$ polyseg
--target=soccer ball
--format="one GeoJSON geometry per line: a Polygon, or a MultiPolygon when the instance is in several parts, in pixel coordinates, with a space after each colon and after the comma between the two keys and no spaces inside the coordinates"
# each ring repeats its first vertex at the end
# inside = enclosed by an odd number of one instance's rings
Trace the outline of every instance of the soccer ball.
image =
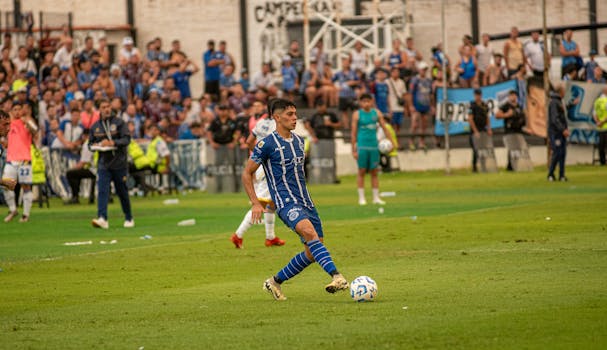
{"type": "Polygon", "coordinates": [[[376,297],[378,291],[376,282],[368,276],[359,276],[351,282],[350,287],[350,294],[353,300],[359,302],[369,301],[373,301],[376,297]]]}
{"type": "Polygon", "coordinates": [[[391,152],[393,148],[392,142],[391,141],[387,139],[382,139],[384,140],[379,141],[378,146],[380,153],[385,154],[387,154],[391,152]]]}

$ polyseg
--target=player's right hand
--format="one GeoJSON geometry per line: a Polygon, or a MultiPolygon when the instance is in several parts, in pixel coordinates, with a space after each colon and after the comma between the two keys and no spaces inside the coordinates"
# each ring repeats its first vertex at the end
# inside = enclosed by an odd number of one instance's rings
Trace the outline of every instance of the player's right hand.
{"type": "Polygon", "coordinates": [[[353,150],[352,152],[353,156],[357,161],[358,159],[358,154],[357,150],[353,150]]]}
{"type": "Polygon", "coordinates": [[[264,209],[262,205],[258,202],[258,203],[253,204],[252,209],[251,223],[254,224],[258,224],[262,222],[262,215],[264,211],[264,209]]]}
{"type": "Polygon", "coordinates": [[[7,188],[7,189],[12,191],[14,190],[17,183],[17,181],[13,179],[4,179],[0,180],[0,185],[7,188]]]}

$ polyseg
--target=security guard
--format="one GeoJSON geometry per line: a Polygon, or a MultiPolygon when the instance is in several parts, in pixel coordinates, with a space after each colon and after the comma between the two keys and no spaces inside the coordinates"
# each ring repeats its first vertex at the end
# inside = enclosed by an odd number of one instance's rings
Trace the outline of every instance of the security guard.
{"type": "Polygon", "coordinates": [[[600,164],[604,166],[606,163],[607,134],[607,87],[602,89],[602,93],[597,99],[594,104],[594,110],[593,117],[597,127],[599,138],[599,142],[598,147],[600,164]]]}
{"type": "Polygon", "coordinates": [[[123,120],[112,113],[111,106],[109,100],[104,99],[99,102],[100,119],[92,125],[90,130],[89,145],[90,149],[99,153],[97,176],[98,182],[98,217],[92,220],[92,226],[99,228],[108,229],[109,225],[108,221],[107,208],[110,189],[110,181],[114,182],[114,186],[121,203],[122,210],[125,216],[124,228],[132,228],[135,224],[131,212],[131,208],[126,181],[128,174],[127,149],[130,142],[130,136],[127,125],[123,120]]]}

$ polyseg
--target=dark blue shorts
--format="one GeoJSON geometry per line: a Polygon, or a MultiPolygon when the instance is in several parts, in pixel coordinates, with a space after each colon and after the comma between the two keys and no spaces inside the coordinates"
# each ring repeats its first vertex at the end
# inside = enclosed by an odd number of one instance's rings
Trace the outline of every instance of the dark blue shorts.
{"type": "MultiPolygon", "coordinates": [[[[315,208],[310,208],[296,204],[289,204],[278,211],[277,213],[280,219],[292,230],[296,232],[295,228],[298,223],[303,220],[306,219],[310,220],[319,237],[321,239],[324,235],[320,218],[315,208]]],[[[301,243],[305,243],[303,238],[300,234],[301,243]]]]}
{"type": "Polygon", "coordinates": [[[404,117],[404,112],[393,112],[392,115],[392,124],[395,125],[402,126],[404,117]]]}

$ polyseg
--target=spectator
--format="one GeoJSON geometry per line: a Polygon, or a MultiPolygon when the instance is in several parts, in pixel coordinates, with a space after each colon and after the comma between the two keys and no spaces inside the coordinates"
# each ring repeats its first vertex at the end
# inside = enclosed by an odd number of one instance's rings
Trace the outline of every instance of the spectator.
{"type": "MultiPolygon", "coordinates": [[[[590,50],[589,54],[589,61],[585,63],[584,68],[586,79],[584,79],[588,82],[595,82],[595,76],[594,72],[596,67],[599,67],[598,63],[594,60],[597,54],[596,50],[590,50]]],[[[602,72],[601,75],[596,78],[602,79],[602,72]]]]}
{"type": "Polygon", "coordinates": [[[416,74],[416,70],[417,65],[423,58],[422,54],[415,47],[414,40],[411,36],[406,39],[406,46],[404,50],[407,56],[407,74],[404,78],[407,80],[412,76],[416,74]]]}
{"type": "Polygon", "coordinates": [[[603,84],[607,83],[607,78],[606,80],[605,75],[601,67],[597,65],[594,69],[593,79],[591,81],[592,83],[599,84],[603,84]]]}
{"type": "Polygon", "coordinates": [[[218,99],[220,95],[220,86],[221,66],[225,63],[225,59],[223,57],[219,52],[215,51],[215,43],[212,39],[207,42],[207,50],[203,56],[203,60],[205,68],[205,92],[218,99]]]}
{"type": "MultiPolygon", "coordinates": [[[[80,158],[78,162],[66,172],[66,177],[71,189],[71,197],[66,204],[79,204],[79,195],[82,179],[91,179],[90,191],[88,197],[88,203],[93,205],[95,196],[94,194],[96,173],[95,164],[93,154],[87,146],[80,148],[80,158]]],[[[89,130],[83,130],[82,140],[83,144],[87,144],[89,130]]]]}
{"type": "MultiPolygon", "coordinates": [[[[230,113],[229,106],[225,105],[220,105],[218,108],[218,116],[213,120],[208,129],[208,133],[207,138],[211,146],[215,151],[215,164],[218,168],[221,166],[231,166],[235,161],[235,154],[234,150],[237,144],[240,134],[236,127],[236,123],[230,117],[230,113]]],[[[222,192],[223,181],[218,181],[217,183],[219,192],[222,192]]]]}
{"type": "Polygon", "coordinates": [[[577,71],[582,68],[582,60],[580,56],[580,50],[576,42],[572,40],[573,31],[569,29],[564,32],[563,38],[561,41],[559,49],[560,55],[562,56],[561,67],[561,76],[564,76],[566,73],[567,67],[575,67],[577,71]]]}
{"type": "Polygon", "coordinates": [[[243,67],[240,71],[241,77],[239,81],[239,84],[240,82],[242,88],[245,92],[249,91],[251,86],[250,85],[249,73],[247,69],[243,67]]]}
{"type": "Polygon", "coordinates": [[[111,78],[109,74],[109,67],[106,65],[102,66],[98,77],[95,83],[96,87],[101,89],[105,97],[109,98],[113,98],[115,94],[115,87],[111,78]]]}
{"type": "Polygon", "coordinates": [[[418,67],[418,75],[411,79],[409,90],[411,94],[413,103],[410,107],[412,116],[410,132],[412,136],[409,140],[409,147],[411,151],[415,150],[414,140],[416,136],[416,132],[419,136],[419,140],[418,147],[425,150],[427,149],[424,138],[424,134],[426,130],[428,119],[433,113],[433,106],[432,81],[427,76],[428,65],[422,61],[418,67]]]}
{"type": "Polygon", "coordinates": [[[463,36],[462,41],[462,45],[459,46],[458,51],[460,57],[463,53],[464,49],[466,46],[470,47],[471,54],[473,57],[477,57],[476,48],[473,43],[472,41],[472,37],[467,34],[463,36]]]}
{"type": "Polygon", "coordinates": [[[200,69],[194,62],[187,58],[179,65],[179,66],[176,72],[171,75],[174,81],[176,87],[179,91],[182,98],[187,98],[191,97],[190,83],[189,82],[191,76],[197,73],[200,69]]]}
{"type": "Polygon", "coordinates": [[[293,101],[295,96],[295,92],[299,89],[299,82],[298,75],[296,69],[292,65],[291,58],[288,54],[283,57],[283,66],[281,67],[282,83],[283,92],[287,94],[287,98],[291,101],[293,101]]]}
{"type": "Polygon", "coordinates": [[[524,52],[527,63],[532,71],[535,77],[543,77],[544,69],[544,42],[540,40],[540,35],[539,31],[533,31],[531,34],[531,39],[524,43],[524,52]]]}
{"type": "MultiPolygon", "coordinates": [[[[303,73],[305,70],[305,66],[304,57],[300,50],[299,41],[293,40],[290,44],[288,54],[291,58],[291,62],[297,73],[299,81],[301,81],[303,73]]],[[[242,75],[242,69],[241,72],[242,75]]]]}
{"type": "MultiPolygon", "coordinates": [[[[523,129],[525,125],[525,117],[524,108],[519,105],[517,91],[511,89],[508,94],[508,100],[503,104],[499,108],[495,114],[496,118],[504,120],[504,130],[505,134],[523,134],[523,129]]],[[[513,171],[512,160],[510,156],[510,152],[508,152],[508,160],[507,171],[513,171]]]]}
{"type": "Polygon", "coordinates": [[[599,161],[602,166],[606,165],[607,132],[607,87],[604,87],[600,96],[595,100],[594,105],[593,118],[597,126],[598,136],[598,141],[599,161]]]}
{"type": "Polygon", "coordinates": [[[36,65],[34,61],[28,57],[28,52],[25,46],[19,46],[18,51],[18,55],[13,60],[16,71],[20,71],[24,70],[27,72],[31,72],[35,75],[37,71],[36,65]]]}
{"type": "Polygon", "coordinates": [[[149,61],[159,61],[161,65],[166,65],[168,61],[168,54],[162,50],[162,41],[160,37],[156,37],[150,44],[149,48],[146,54],[146,59],[149,61]]]}
{"type": "Polygon", "coordinates": [[[226,65],[230,64],[230,65],[234,66],[234,70],[236,67],[236,63],[233,57],[230,53],[227,52],[227,45],[226,41],[223,40],[219,42],[219,47],[218,51],[224,61],[223,65],[220,67],[222,68],[226,65]]]}
{"type": "Polygon", "coordinates": [[[366,71],[369,64],[369,57],[367,52],[363,49],[363,45],[360,41],[356,41],[354,45],[354,49],[350,53],[350,58],[352,63],[350,67],[354,70],[366,71]]]}
{"type": "Polygon", "coordinates": [[[146,156],[150,163],[152,169],[155,173],[162,174],[168,174],[170,167],[170,153],[167,144],[161,134],[159,127],[152,123],[148,128],[148,133],[151,138],[151,140],[146,150],[146,156]]]}
{"type": "MultiPolygon", "coordinates": [[[[388,52],[385,56],[386,56],[386,62],[390,68],[395,67],[399,68],[401,78],[407,78],[409,73],[407,70],[408,62],[409,59],[406,52],[402,51],[400,47],[401,43],[399,39],[394,39],[392,42],[392,51],[388,52]]],[[[371,78],[374,79],[374,77],[371,78]]]]}
{"type": "Polygon", "coordinates": [[[2,50],[7,49],[8,57],[11,58],[15,57],[17,54],[17,49],[16,45],[14,45],[12,41],[12,37],[11,33],[7,32],[5,32],[3,36],[3,41],[1,47],[0,45],[0,50],[2,50]]]}
{"type": "Polygon", "coordinates": [[[90,99],[85,99],[83,106],[83,110],[80,115],[80,123],[84,129],[88,130],[95,122],[99,120],[100,116],[99,111],[94,108],[94,102],[90,99]]]}
{"type": "Polygon", "coordinates": [[[306,129],[309,133],[313,143],[317,143],[319,139],[333,140],[334,136],[335,130],[341,126],[339,119],[335,113],[328,111],[326,103],[322,100],[318,100],[316,103],[316,113],[307,119],[304,123],[306,129]]]}
{"type": "Polygon", "coordinates": [[[320,82],[322,91],[324,91],[325,95],[325,101],[327,101],[328,106],[333,107],[338,106],[339,96],[339,89],[334,83],[333,79],[334,77],[333,70],[330,63],[326,62],[322,68],[320,75],[320,82]]]}
{"type": "Polygon", "coordinates": [[[405,83],[399,76],[400,72],[398,68],[396,66],[390,70],[390,77],[388,81],[389,90],[389,102],[391,114],[391,124],[397,133],[399,132],[404,120],[404,109],[407,91],[405,83]]]}
{"type": "Polygon", "coordinates": [[[131,87],[129,81],[122,76],[120,66],[116,64],[113,64],[110,69],[111,75],[111,80],[114,87],[114,97],[118,97],[122,101],[122,105],[126,105],[132,100],[132,96],[131,87]]]}
{"type": "Polygon", "coordinates": [[[470,126],[470,144],[473,150],[472,167],[473,172],[478,172],[477,162],[478,164],[478,142],[481,133],[485,133],[491,137],[492,133],[490,122],[489,109],[488,104],[482,100],[482,91],[479,89],[475,89],[474,94],[474,99],[470,104],[468,115],[468,122],[470,126]]]}
{"type": "Polygon", "coordinates": [[[558,163],[559,166],[559,181],[567,181],[565,174],[565,165],[567,142],[569,134],[565,112],[563,105],[563,98],[565,94],[565,89],[563,85],[559,85],[556,90],[550,92],[550,98],[548,110],[548,134],[552,151],[547,180],[551,182],[555,181],[554,171],[558,163]]]}
{"type": "Polygon", "coordinates": [[[40,65],[39,74],[38,78],[40,83],[44,83],[46,79],[50,74],[51,67],[54,65],[53,61],[54,53],[49,51],[49,52],[44,53],[43,60],[40,65]]]}
{"type": "Polygon", "coordinates": [[[97,77],[92,72],[92,64],[90,60],[85,60],[80,62],[81,68],[80,72],[78,72],[77,77],[78,89],[86,93],[90,93],[89,88],[90,90],[97,77]]]}
{"type": "Polygon", "coordinates": [[[98,47],[97,51],[99,54],[99,59],[98,63],[102,65],[105,64],[109,64],[110,62],[110,56],[109,49],[107,46],[107,38],[103,35],[98,41],[98,47]]]}
{"type": "Polygon", "coordinates": [[[312,59],[316,60],[318,66],[319,72],[321,75],[325,65],[329,60],[328,54],[324,51],[324,45],[322,40],[318,40],[318,41],[314,47],[310,52],[310,57],[311,61],[312,59]]]}
{"type": "Polygon", "coordinates": [[[171,44],[172,48],[168,55],[169,55],[169,64],[180,64],[182,59],[185,59],[186,55],[185,54],[181,49],[180,41],[176,39],[177,40],[173,40],[171,44]]]}
{"type": "Polygon", "coordinates": [[[375,107],[381,112],[385,115],[389,115],[390,111],[389,100],[390,89],[388,84],[386,81],[388,75],[386,71],[384,70],[377,73],[376,80],[374,83],[374,91],[375,107]]]}
{"type": "Polygon", "coordinates": [[[6,47],[4,47],[1,51],[1,62],[0,62],[3,70],[4,70],[6,77],[6,81],[11,82],[13,78],[13,77],[18,71],[15,70],[15,66],[11,58],[10,57],[10,48],[6,47]]]}
{"type": "Polygon", "coordinates": [[[484,33],[481,38],[482,42],[475,46],[476,50],[477,72],[478,70],[477,80],[480,86],[483,86],[485,80],[484,78],[485,72],[491,63],[494,54],[494,50],[490,42],[490,36],[486,33],[484,33]]]}
{"type": "Polygon", "coordinates": [[[508,78],[511,78],[518,70],[519,65],[524,64],[524,58],[523,47],[521,42],[518,37],[519,36],[518,27],[512,27],[511,30],[510,37],[504,45],[504,54],[505,62],[508,74],[508,78]]]}
{"type": "Polygon", "coordinates": [[[72,58],[74,54],[73,47],[73,43],[71,38],[67,38],[64,42],[59,50],[55,54],[53,59],[53,63],[57,64],[61,68],[67,67],[71,67],[72,63],[72,58]]]}
{"type": "Polygon", "coordinates": [[[62,149],[68,151],[63,154],[73,159],[76,154],[77,155],[79,150],[82,145],[82,136],[84,129],[80,124],[80,110],[76,109],[70,110],[70,118],[60,122],[58,130],[56,132],[57,137],[51,146],[54,149],[62,149]]]}
{"type": "Polygon", "coordinates": [[[252,89],[259,92],[263,92],[262,97],[265,101],[268,97],[273,97],[277,95],[278,90],[274,84],[274,79],[270,70],[270,63],[263,63],[262,66],[261,71],[256,73],[253,77],[252,82],[252,89]]]}
{"type": "Polygon", "coordinates": [[[94,44],[93,39],[91,36],[86,36],[84,44],[85,44],[84,48],[80,51],[79,58],[80,56],[80,62],[86,61],[90,61],[91,60],[94,53],[98,53],[98,51],[94,48],[94,44]]]}
{"type": "Polygon", "coordinates": [[[459,73],[459,86],[463,88],[468,88],[477,87],[478,72],[476,58],[471,55],[471,46],[464,46],[461,57],[459,61],[456,66],[455,70],[459,73]]]}
{"type": "Polygon", "coordinates": [[[350,126],[350,116],[349,114],[357,109],[355,88],[360,84],[354,71],[350,69],[350,59],[345,57],[342,61],[342,70],[338,72],[333,76],[332,81],[339,87],[339,104],[338,109],[341,113],[341,122],[344,127],[350,126]]]}
{"type": "Polygon", "coordinates": [[[140,60],[141,55],[138,49],[134,47],[134,43],[133,38],[129,37],[125,37],[122,42],[122,47],[119,53],[119,62],[120,66],[126,66],[133,56],[136,56],[140,60]]]}
{"type": "Polygon", "coordinates": [[[309,108],[313,108],[318,98],[322,98],[326,105],[328,99],[326,94],[321,84],[321,81],[317,66],[317,62],[315,59],[310,61],[310,68],[303,73],[301,82],[300,87],[300,92],[303,97],[309,108]]]}
{"type": "Polygon", "coordinates": [[[233,88],[236,83],[236,80],[234,76],[234,65],[228,64],[223,67],[223,70],[220,79],[220,102],[225,103],[229,95],[233,93],[233,88]]]}
{"type": "Polygon", "coordinates": [[[494,63],[490,64],[486,71],[484,75],[484,86],[496,84],[501,82],[506,81],[507,77],[504,71],[504,67],[502,65],[502,54],[498,53],[494,53],[494,63]]]}
{"type": "MultiPolygon", "coordinates": [[[[449,78],[450,72],[450,61],[449,56],[445,53],[443,51],[443,46],[441,42],[440,41],[432,51],[432,58],[434,63],[435,71],[442,70],[443,61],[445,61],[445,65],[448,73],[448,77],[446,78],[449,78]]],[[[433,76],[435,75],[434,73],[433,76]]]]}

